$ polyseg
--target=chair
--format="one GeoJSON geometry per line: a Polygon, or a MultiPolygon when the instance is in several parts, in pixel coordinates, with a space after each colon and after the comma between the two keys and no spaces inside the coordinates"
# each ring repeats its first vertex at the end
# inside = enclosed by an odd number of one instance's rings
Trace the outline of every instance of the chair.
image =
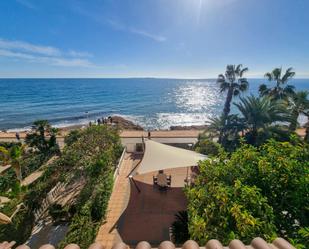
{"type": "Polygon", "coordinates": [[[171,187],[171,179],[172,181],[171,176],[170,174],[167,178],[167,186],[170,187],[171,187]]]}
{"type": "Polygon", "coordinates": [[[158,180],[156,176],[153,176],[153,184],[156,185],[158,184],[157,180],[158,180]]]}

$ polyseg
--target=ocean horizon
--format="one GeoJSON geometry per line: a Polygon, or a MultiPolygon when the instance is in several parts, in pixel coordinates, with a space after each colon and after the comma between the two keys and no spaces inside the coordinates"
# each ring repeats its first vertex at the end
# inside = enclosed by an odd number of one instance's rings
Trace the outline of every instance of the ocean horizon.
{"type": "MultiPolygon", "coordinates": [[[[171,126],[179,125],[183,126],[198,125],[203,125],[212,118],[219,115],[222,111],[226,93],[220,93],[215,79],[185,79],[145,77],[141,78],[131,77],[133,78],[0,78],[0,130],[15,131],[26,130],[30,128],[33,121],[40,119],[47,119],[53,125],[57,127],[63,127],[86,124],[97,119],[114,115],[119,115],[140,125],[146,129],[167,129],[171,126]]],[[[258,94],[258,88],[261,83],[268,83],[265,79],[248,78],[249,82],[249,90],[243,95],[258,94]]],[[[309,79],[292,79],[291,84],[295,85],[296,90],[309,90],[309,79]]],[[[231,112],[237,112],[233,104],[231,112]]]]}

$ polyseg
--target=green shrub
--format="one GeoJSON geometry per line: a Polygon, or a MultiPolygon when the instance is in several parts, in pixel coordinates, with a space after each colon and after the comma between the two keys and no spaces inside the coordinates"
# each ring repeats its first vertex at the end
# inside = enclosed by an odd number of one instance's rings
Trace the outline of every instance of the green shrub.
{"type": "Polygon", "coordinates": [[[73,130],[69,132],[69,133],[64,139],[65,144],[68,146],[72,145],[72,144],[78,140],[81,136],[81,131],[77,130],[73,130]]]}
{"type": "MultiPolygon", "coordinates": [[[[32,230],[32,226],[34,218],[32,212],[29,210],[25,210],[19,212],[14,216],[13,221],[11,224],[1,224],[0,227],[0,241],[16,241],[17,244],[22,244],[28,239],[30,235],[32,230]]],[[[12,208],[12,213],[15,209],[15,206],[13,210],[12,208]]],[[[6,214],[8,214],[7,211],[6,214]]]]}
{"type": "Polygon", "coordinates": [[[49,211],[50,216],[52,217],[55,222],[56,220],[56,222],[61,220],[66,219],[70,216],[69,215],[68,211],[63,208],[62,205],[58,204],[54,204],[50,206],[48,211],[49,211]]]}
{"type": "Polygon", "coordinates": [[[195,147],[195,151],[202,154],[211,156],[215,156],[218,155],[221,148],[220,144],[219,144],[216,142],[209,140],[211,139],[205,138],[201,138],[198,142],[195,147]]]}
{"type": "MultiPolygon", "coordinates": [[[[83,248],[87,248],[93,242],[100,225],[104,220],[109,198],[112,190],[113,182],[113,170],[122,151],[122,147],[119,139],[118,131],[111,127],[103,126],[93,126],[80,132],[80,138],[70,145],[65,147],[61,157],[53,162],[45,169],[44,173],[31,187],[28,191],[21,190],[20,199],[13,200],[0,211],[10,215],[14,210],[16,205],[22,200],[28,209],[20,212],[14,217],[14,223],[9,225],[0,225],[0,241],[9,240],[15,240],[20,244],[24,243],[30,236],[33,225],[33,211],[41,206],[42,201],[50,190],[59,182],[65,182],[69,183],[78,180],[83,179],[86,183],[77,199],[76,203],[71,206],[66,206],[61,209],[56,206],[52,207],[50,211],[52,216],[56,219],[72,216],[68,231],[60,247],[70,243],[77,243],[83,248]]],[[[38,161],[45,159],[38,154],[38,158],[27,158],[29,164],[33,170],[36,166],[38,161]]],[[[50,155],[47,151],[44,155],[50,155]]],[[[2,182],[4,187],[6,182],[2,182]]]]}
{"type": "Polygon", "coordinates": [[[58,247],[62,248],[69,243],[77,243],[83,248],[87,248],[94,240],[100,225],[104,220],[110,195],[112,191],[113,183],[113,171],[118,159],[121,155],[122,149],[117,131],[112,128],[105,126],[92,126],[80,132],[80,137],[69,146],[64,149],[62,156],[61,163],[66,170],[72,170],[74,167],[74,176],[76,179],[76,174],[83,177],[87,182],[79,195],[74,207],[76,211],[69,226],[69,229],[64,239],[58,247]]]}
{"type": "Polygon", "coordinates": [[[7,195],[7,191],[14,186],[15,182],[17,181],[15,172],[14,171],[12,168],[9,168],[4,174],[0,176],[0,195],[4,195],[5,196],[7,195]]]}
{"type": "Polygon", "coordinates": [[[229,239],[238,238],[248,243],[253,237],[260,236],[270,241],[274,234],[287,238],[299,238],[298,232],[299,228],[308,226],[308,200],[307,196],[309,183],[308,173],[309,167],[309,147],[295,139],[290,142],[280,142],[271,140],[259,148],[244,144],[230,156],[222,151],[215,160],[207,160],[200,164],[200,173],[194,186],[186,191],[189,202],[188,208],[189,214],[189,230],[191,237],[203,243],[210,238],[217,238],[228,244],[229,239]]]}

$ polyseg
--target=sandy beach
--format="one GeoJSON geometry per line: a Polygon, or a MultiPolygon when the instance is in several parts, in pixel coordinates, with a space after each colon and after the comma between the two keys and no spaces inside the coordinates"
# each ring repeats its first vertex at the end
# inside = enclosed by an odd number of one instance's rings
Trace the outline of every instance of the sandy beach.
{"type": "MultiPolygon", "coordinates": [[[[154,137],[197,137],[199,133],[203,132],[204,130],[203,129],[199,130],[195,129],[188,129],[184,128],[183,130],[159,130],[151,131],[151,136],[154,137]]],[[[146,137],[148,136],[148,132],[139,130],[123,129],[120,133],[121,138],[122,137],[142,137],[142,136],[146,137]]],[[[80,129],[86,126],[82,125],[75,125],[73,126],[66,127],[62,128],[59,128],[59,132],[57,136],[58,137],[62,138],[66,136],[71,130],[80,129]]],[[[11,139],[15,140],[16,138],[16,133],[14,132],[5,132],[1,131],[0,134],[0,139],[11,139]]],[[[304,137],[305,135],[306,129],[304,128],[300,128],[296,131],[299,136],[304,137]]],[[[29,131],[23,131],[18,133],[21,139],[24,139],[29,131]]]]}

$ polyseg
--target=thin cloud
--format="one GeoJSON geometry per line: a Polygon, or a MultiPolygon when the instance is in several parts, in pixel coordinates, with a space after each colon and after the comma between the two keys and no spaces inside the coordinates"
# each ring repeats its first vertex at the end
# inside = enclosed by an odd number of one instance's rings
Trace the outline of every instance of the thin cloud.
{"type": "Polygon", "coordinates": [[[106,22],[115,29],[118,30],[126,30],[127,28],[125,25],[119,22],[112,19],[107,19],[106,22]]]}
{"type": "Polygon", "coordinates": [[[97,23],[101,24],[102,25],[106,25],[106,24],[113,28],[113,29],[118,31],[127,32],[144,37],[151,39],[157,42],[163,42],[167,40],[168,39],[164,36],[160,35],[147,31],[130,26],[126,25],[123,23],[119,21],[112,18],[110,18],[102,19],[102,15],[96,15],[95,13],[87,11],[84,7],[83,9],[79,4],[75,4],[72,6],[72,10],[76,13],[91,19],[97,23]]]}
{"type": "Polygon", "coordinates": [[[71,67],[96,67],[95,65],[88,60],[86,59],[72,58],[74,59],[60,58],[52,58],[44,57],[46,58],[41,58],[43,62],[44,61],[52,65],[58,66],[71,67]]]}
{"type": "MultiPolygon", "coordinates": [[[[134,27],[127,26],[124,24],[118,21],[111,19],[107,19],[106,22],[108,24],[114,29],[119,31],[123,31],[139,35],[144,37],[149,38],[155,41],[159,42],[163,42],[167,40],[167,38],[163,36],[152,33],[149,32],[144,30],[138,29],[134,27]]],[[[97,18],[94,19],[97,20],[97,18]]]]}
{"type": "Polygon", "coordinates": [[[81,52],[73,50],[71,50],[68,52],[68,56],[69,55],[73,57],[93,57],[93,55],[91,53],[87,52],[81,52]]]}
{"type": "Polygon", "coordinates": [[[167,38],[161,35],[154,34],[144,30],[138,29],[134,27],[127,26],[120,22],[112,19],[107,19],[106,21],[110,26],[116,30],[129,32],[130,33],[139,35],[144,37],[149,38],[155,41],[159,42],[163,42],[167,40],[167,38]]]}
{"type": "Polygon", "coordinates": [[[30,60],[34,58],[34,56],[27,54],[22,53],[14,52],[8,50],[2,49],[0,49],[0,57],[8,57],[22,59],[26,59],[30,60]]]}
{"type": "Polygon", "coordinates": [[[33,53],[36,54],[40,54],[48,56],[57,56],[61,55],[61,53],[59,49],[49,46],[44,46],[36,45],[21,41],[15,41],[5,40],[0,38],[0,48],[2,49],[15,50],[33,53]]]}
{"type": "Polygon", "coordinates": [[[37,9],[37,8],[33,3],[28,0],[16,0],[16,2],[22,5],[27,8],[32,9],[37,9]]]}
{"type": "Polygon", "coordinates": [[[141,30],[134,28],[129,28],[129,31],[132,33],[140,35],[151,39],[158,42],[162,42],[166,41],[166,37],[150,33],[143,30],[141,30]]]}
{"type": "Polygon", "coordinates": [[[93,56],[87,52],[81,52],[73,50],[66,52],[54,47],[48,46],[35,45],[27,42],[21,41],[15,41],[5,40],[0,38],[0,57],[11,58],[19,60],[24,60],[36,63],[43,63],[56,66],[75,67],[96,67],[92,62],[84,58],[93,56]]]}

